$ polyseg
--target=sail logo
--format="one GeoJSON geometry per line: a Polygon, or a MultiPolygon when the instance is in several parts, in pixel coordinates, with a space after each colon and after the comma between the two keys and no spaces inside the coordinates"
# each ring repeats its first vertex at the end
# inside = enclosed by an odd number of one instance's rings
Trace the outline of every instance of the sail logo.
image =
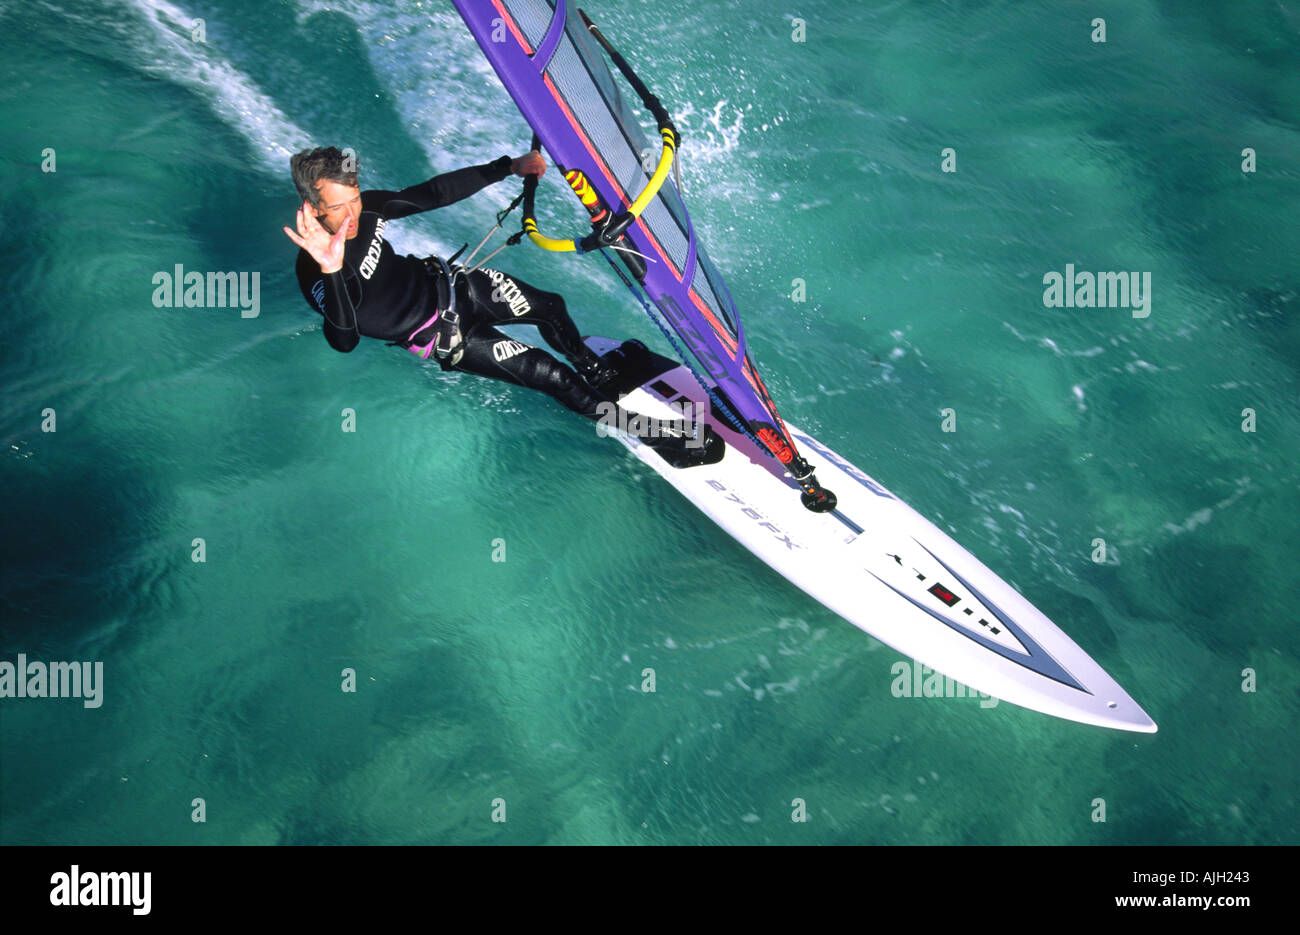
{"type": "Polygon", "coordinates": [[[493,301],[508,306],[511,314],[517,317],[527,314],[531,311],[531,306],[526,297],[515,281],[497,270],[482,269],[493,283],[495,287],[491,295],[493,301]]]}
{"type": "Polygon", "coordinates": [[[82,872],[77,864],[72,864],[69,872],[55,872],[50,879],[51,885],[50,904],[58,907],[130,906],[134,915],[149,915],[151,908],[151,872],[82,872]]]}
{"type": "Polygon", "coordinates": [[[1066,265],[1065,274],[1052,271],[1044,275],[1043,305],[1050,308],[1132,308],[1132,318],[1147,318],[1151,309],[1151,272],[1077,272],[1073,263],[1066,265]]]}
{"type": "Polygon", "coordinates": [[[382,255],[383,239],[383,233],[387,222],[381,218],[376,221],[376,229],[366,254],[358,268],[363,279],[369,280],[375,271],[382,255]]]}
{"type": "Polygon", "coordinates": [[[759,438],[777,458],[781,463],[786,464],[790,463],[794,457],[794,453],[781,437],[772,428],[762,428],[757,433],[759,438]]]}
{"type": "Polygon", "coordinates": [[[494,343],[492,350],[492,355],[497,362],[502,362],[520,354],[524,353],[531,349],[531,346],[512,340],[502,340],[494,343]]]}
{"type": "Polygon", "coordinates": [[[722,370],[722,364],[706,345],[700,332],[671,296],[664,295],[655,300],[657,306],[668,320],[676,329],[692,352],[710,374],[716,374],[722,370]]]}

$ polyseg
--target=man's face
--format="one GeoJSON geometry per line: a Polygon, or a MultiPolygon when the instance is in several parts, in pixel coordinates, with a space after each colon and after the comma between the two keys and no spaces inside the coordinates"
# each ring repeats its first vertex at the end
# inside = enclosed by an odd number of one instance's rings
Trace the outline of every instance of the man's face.
{"type": "Polygon", "coordinates": [[[317,216],[322,226],[332,234],[337,232],[342,224],[350,225],[344,239],[353,239],[357,234],[361,204],[359,187],[326,180],[318,180],[315,186],[320,198],[320,203],[316,210],[317,216]]]}

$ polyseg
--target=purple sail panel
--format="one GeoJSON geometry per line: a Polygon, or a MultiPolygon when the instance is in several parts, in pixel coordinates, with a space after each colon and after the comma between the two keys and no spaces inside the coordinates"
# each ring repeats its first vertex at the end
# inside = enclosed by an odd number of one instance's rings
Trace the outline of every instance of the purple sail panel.
{"type": "MultiPolygon", "coordinates": [[[[648,183],[660,146],[649,142],[595,40],[588,34],[573,4],[560,0],[452,0],[482,50],[551,158],[564,171],[579,169],[608,206],[616,212],[629,206],[648,183]]],[[[757,438],[784,463],[796,456],[796,449],[766,389],[745,352],[739,318],[722,279],[697,240],[681,197],[671,183],[665,183],[626,234],[633,248],[648,257],[644,288],[650,299],[757,438]]]]}

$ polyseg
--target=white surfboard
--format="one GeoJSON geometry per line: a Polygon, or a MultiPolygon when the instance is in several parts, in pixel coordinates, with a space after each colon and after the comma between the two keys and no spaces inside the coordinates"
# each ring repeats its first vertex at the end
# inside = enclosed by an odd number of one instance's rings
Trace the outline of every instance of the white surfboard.
{"type": "MultiPolygon", "coordinates": [[[[1139,732],[1155,732],[1158,726],[1112,678],[1048,618],[957,543],[859,468],[790,423],[786,424],[803,455],[815,466],[819,482],[838,496],[838,507],[831,513],[815,514],[800,504],[799,489],[780,464],[708,406],[707,395],[688,368],[646,350],[627,345],[611,359],[622,369],[622,377],[606,388],[631,412],[664,418],[679,418],[684,400],[698,404],[697,410],[726,442],[726,452],[718,463],[675,469],[640,440],[621,432],[615,437],[736,540],[810,596],[883,643],[970,688],[1023,707],[1086,724],[1139,732]]],[[[586,343],[600,355],[620,347],[620,342],[592,336],[586,343]]]]}

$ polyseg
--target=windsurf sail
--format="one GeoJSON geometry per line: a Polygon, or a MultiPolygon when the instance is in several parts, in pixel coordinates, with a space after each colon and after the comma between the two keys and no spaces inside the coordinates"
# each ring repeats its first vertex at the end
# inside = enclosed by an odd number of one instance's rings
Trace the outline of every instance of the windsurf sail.
{"type": "Polygon", "coordinates": [[[802,456],[749,355],[739,314],[722,278],[701,244],[675,181],[668,178],[681,140],[666,110],[583,12],[565,0],[452,0],[455,6],[539,141],[587,209],[592,225],[586,236],[565,239],[543,235],[532,208],[536,177],[525,184],[524,231],[535,244],[549,250],[612,253],[621,259],[630,276],[610,260],[703,384],[721,416],[782,464],[802,490],[803,504],[818,513],[833,510],[836,497],[818,484],[812,468],[802,456]],[[651,147],[623,90],[630,89],[656,121],[661,139],[659,147],[651,147]]]}

